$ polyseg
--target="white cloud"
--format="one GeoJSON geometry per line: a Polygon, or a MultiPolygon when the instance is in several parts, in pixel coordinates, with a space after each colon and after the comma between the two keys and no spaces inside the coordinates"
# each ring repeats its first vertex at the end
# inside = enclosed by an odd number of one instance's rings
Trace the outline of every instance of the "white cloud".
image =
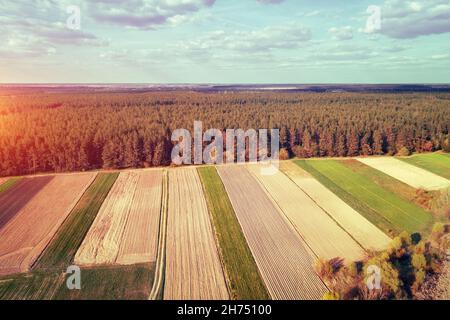
{"type": "Polygon", "coordinates": [[[348,40],[353,39],[353,28],[350,26],[346,26],[344,27],[334,27],[329,29],[329,33],[331,34],[333,39],[338,40],[348,40]]]}
{"type": "Polygon", "coordinates": [[[385,0],[381,8],[381,28],[378,32],[386,36],[397,39],[402,39],[415,38],[421,36],[436,34],[440,34],[450,32],[450,3],[446,0],[417,0],[413,1],[407,0],[385,0]]]}

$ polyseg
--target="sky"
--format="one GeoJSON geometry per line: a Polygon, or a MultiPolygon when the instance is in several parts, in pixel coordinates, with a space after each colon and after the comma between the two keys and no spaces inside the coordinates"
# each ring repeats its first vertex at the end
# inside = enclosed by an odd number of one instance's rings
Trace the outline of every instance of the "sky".
{"type": "Polygon", "coordinates": [[[0,83],[450,83],[450,0],[173,0],[0,0],[0,83]]]}

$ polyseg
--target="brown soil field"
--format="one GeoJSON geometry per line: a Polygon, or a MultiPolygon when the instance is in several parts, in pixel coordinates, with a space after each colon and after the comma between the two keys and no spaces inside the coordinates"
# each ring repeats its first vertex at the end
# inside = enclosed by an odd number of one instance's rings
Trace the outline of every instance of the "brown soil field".
{"type": "Polygon", "coordinates": [[[162,170],[153,170],[151,171],[141,171],[139,174],[139,179],[132,204],[130,209],[126,226],[124,232],[116,262],[116,263],[125,265],[130,264],[142,263],[156,260],[160,217],[162,190],[162,170]]]}
{"type": "Polygon", "coordinates": [[[7,181],[9,179],[7,178],[1,178],[0,176],[0,185],[7,181]]]}
{"type": "Polygon", "coordinates": [[[45,177],[27,178],[22,179],[9,189],[4,192],[0,194],[0,230],[30,201],[33,197],[54,178],[50,176],[45,177]]]}
{"type": "MultiPolygon", "coordinates": [[[[87,174],[67,175],[59,175],[54,177],[33,197],[20,210],[0,231],[0,275],[29,271],[32,265],[51,240],[58,229],[82,195],[95,178],[96,173],[85,173],[87,174]]],[[[12,197],[18,196],[13,193],[12,197]]],[[[32,189],[32,193],[37,192],[32,189]]]]}
{"type": "Polygon", "coordinates": [[[307,172],[294,163],[289,161],[280,163],[280,169],[296,184],[319,206],[324,210],[343,228],[352,235],[354,239],[366,249],[375,250],[383,250],[388,246],[391,240],[389,237],[373,224],[320,183],[307,172]]]}
{"type": "Polygon", "coordinates": [[[350,262],[362,258],[364,254],[362,247],[344,230],[321,208],[309,197],[293,182],[285,174],[280,171],[272,175],[263,175],[260,171],[260,166],[256,165],[246,166],[255,176],[298,231],[317,257],[324,259],[331,259],[337,257],[343,258],[350,262]]]}
{"type": "Polygon", "coordinates": [[[169,189],[166,258],[166,271],[165,276],[164,299],[168,300],[187,299],[216,300],[229,298],[227,287],[216,244],[206,202],[203,193],[201,181],[195,168],[185,168],[181,169],[174,169],[169,171],[169,189]]]}
{"type": "Polygon", "coordinates": [[[139,173],[130,171],[120,173],[120,174],[111,190],[100,209],[98,214],[79,249],[75,257],[75,263],[84,265],[105,264],[110,264],[115,263],[119,250],[123,234],[139,178],[139,173]]]}
{"type": "Polygon", "coordinates": [[[217,166],[217,168],[229,196],[238,219],[261,274],[270,294],[273,299],[321,299],[327,288],[314,271],[313,267],[314,261],[305,243],[292,226],[270,199],[256,179],[244,166],[236,165],[217,166]]]}

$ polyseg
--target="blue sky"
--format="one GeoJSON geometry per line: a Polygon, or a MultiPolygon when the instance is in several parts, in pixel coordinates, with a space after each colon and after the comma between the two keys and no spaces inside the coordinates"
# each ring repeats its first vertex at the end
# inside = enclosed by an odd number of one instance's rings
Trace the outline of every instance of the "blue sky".
{"type": "Polygon", "coordinates": [[[72,0],[0,0],[0,82],[50,83],[93,83],[97,82],[140,83],[450,83],[450,1],[446,0],[334,0],[107,0],[90,1],[72,0]],[[80,29],[66,21],[71,15],[66,8],[76,5],[80,10],[80,29]],[[379,9],[381,19],[376,20],[376,11],[367,11],[369,6],[379,9]]]}

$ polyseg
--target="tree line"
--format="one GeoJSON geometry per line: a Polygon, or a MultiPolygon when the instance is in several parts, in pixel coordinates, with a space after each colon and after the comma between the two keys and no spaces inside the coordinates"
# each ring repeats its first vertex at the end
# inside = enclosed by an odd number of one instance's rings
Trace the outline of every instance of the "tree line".
{"type": "Polygon", "coordinates": [[[193,130],[194,120],[202,121],[204,129],[216,128],[224,131],[228,128],[253,129],[279,129],[283,157],[341,157],[362,155],[403,154],[440,150],[450,151],[449,133],[450,115],[450,94],[431,94],[419,93],[397,94],[237,92],[204,93],[185,91],[135,93],[131,92],[119,92],[99,93],[86,91],[65,93],[61,92],[24,92],[0,97],[0,176],[31,174],[41,172],[79,171],[103,168],[133,168],[169,165],[172,147],[171,132],[178,128],[193,130]]]}

